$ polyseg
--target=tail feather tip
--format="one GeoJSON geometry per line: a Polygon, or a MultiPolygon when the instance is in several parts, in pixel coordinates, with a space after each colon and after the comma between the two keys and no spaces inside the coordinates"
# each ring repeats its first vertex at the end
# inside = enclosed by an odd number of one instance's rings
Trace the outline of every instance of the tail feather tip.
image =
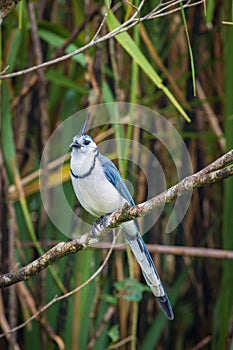
{"type": "Polygon", "coordinates": [[[174,314],[170,303],[167,297],[166,298],[162,297],[157,297],[157,299],[161,308],[166,316],[169,320],[173,320],[174,318],[174,314]]]}

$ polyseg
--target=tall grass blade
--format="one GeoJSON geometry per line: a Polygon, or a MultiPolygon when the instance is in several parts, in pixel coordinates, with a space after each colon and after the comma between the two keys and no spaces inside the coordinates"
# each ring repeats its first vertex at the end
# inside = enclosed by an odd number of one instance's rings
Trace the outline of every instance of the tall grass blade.
{"type": "Polygon", "coordinates": [[[184,25],[187,40],[188,46],[190,59],[191,71],[192,75],[193,91],[195,97],[196,95],[196,80],[195,67],[193,53],[188,30],[186,18],[184,9],[183,8],[181,4],[181,13],[184,25]]]}
{"type": "MultiPolygon", "coordinates": [[[[135,43],[128,33],[124,32],[116,36],[116,39],[141,68],[146,74],[154,83],[159,89],[161,89],[181,115],[190,123],[190,119],[180,104],[175,98],[168,88],[166,88],[158,74],[135,43]]],[[[119,22],[110,10],[107,17],[107,23],[110,30],[113,30],[121,24],[119,22]]]]}
{"type": "MultiPolygon", "coordinates": [[[[225,349],[225,345],[230,319],[231,312],[233,304],[233,263],[231,260],[223,261],[223,268],[221,286],[218,296],[218,300],[214,311],[213,334],[212,350],[220,350],[225,349]]],[[[224,54],[225,64],[225,124],[226,150],[233,148],[233,121],[232,117],[233,113],[233,86],[232,82],[233,72],[233,48],[232,44],[233,38],[233,27],[227,26],[224,31],[223,36],[225,44],[225,50],[224,54]]],[[[223,245],[224,249],[233,249],[232,229],[233,225],[232,206],[233,182],[233,178],[230,178],[224,182],[224,201],[223,224],[223,245]]],[[[227,0],[225,7],[229,12],[232,5],[232,0],[227,0]]]]}

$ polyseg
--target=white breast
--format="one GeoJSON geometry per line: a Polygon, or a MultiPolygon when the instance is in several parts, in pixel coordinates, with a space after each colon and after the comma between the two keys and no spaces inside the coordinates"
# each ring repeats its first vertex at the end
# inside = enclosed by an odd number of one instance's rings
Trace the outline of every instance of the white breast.
{"type": "Polygon", "coordinates": [[[115,188],[108,180],[105,175],[102,166],[97,158],[95,167],[89,176],[82,179],[78,179],[71,177],[75,193],[81,205],[90,213],[95,216],[99,216],[115,210],[121,207],[126,201],[119,193],[115,188]]]}

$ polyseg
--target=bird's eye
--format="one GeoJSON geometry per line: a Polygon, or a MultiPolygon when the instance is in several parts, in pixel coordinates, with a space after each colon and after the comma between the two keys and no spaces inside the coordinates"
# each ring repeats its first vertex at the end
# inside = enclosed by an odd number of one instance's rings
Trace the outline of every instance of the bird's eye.
{"type": "Polygon", "coordinates": [[[88,145],[92,142],[90,141],[85,139],[83,143],[85,144],[83,145],[88,145]]]}

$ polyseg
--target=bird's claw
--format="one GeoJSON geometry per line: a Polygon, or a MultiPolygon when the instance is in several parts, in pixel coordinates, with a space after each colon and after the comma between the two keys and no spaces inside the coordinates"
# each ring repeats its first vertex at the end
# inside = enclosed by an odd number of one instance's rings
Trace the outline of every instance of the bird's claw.
{"type": "Polygon", "coordinates": [[[98,218],[97,220],[93,222],[91,230],[91,236],[94,238],[98,238],[98,234],[100,230],[99,229],[99,223],[100,225],[99,220],[102,218],[98,218]]]}
{"type": "Polygon", "coordinates": [[[103,228],[106,226],[107,216],[111,214],[109,213],[107,213],[107,214],[100,217],[96,220],[94,221],[92,225],[91,234],[93,238],[98,238],[98,234],[101,230],[103,228]]]}

